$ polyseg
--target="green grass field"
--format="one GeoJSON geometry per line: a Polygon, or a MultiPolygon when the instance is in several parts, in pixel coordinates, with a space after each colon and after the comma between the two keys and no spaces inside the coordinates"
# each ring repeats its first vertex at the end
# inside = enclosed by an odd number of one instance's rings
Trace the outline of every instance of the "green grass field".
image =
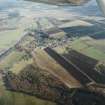
{"type": "MultiPolygon", "coordinates": [[[[70,43],[70,45],[68,45],[68,47],[80,52],[80,53],[82,53],[88,56],[89,56],[98,60],[105,61],[105,53],[97,48],[96,47],[94,47],[94,44],[93,45],[91,44],[91,46],[87,44],[82,39],[77,39],[71,43],[70,43]]],[[[91,43],[91,42],[90,42],[91,43]]]]}
{"type": "Polygon", "coordinates": [[[0,51],[8,48],[14,44],[15,44],[17,40],[21,37],[22,33],[22,30],[14,30],[10,31],[0,32],[0,51]]]}
{"type": "Polygon", "coordinates": [[[16,50],[14,50],[10,52],[5,58],[1,60],[0,65],[0,69],[4,69],[2,70],[7,69],[9,69],[15,64],[18,62],[20,62],[23,58],[23,61],[25,57],[27,57],[26,53],[24,52],[20,52],[16,50]]]}

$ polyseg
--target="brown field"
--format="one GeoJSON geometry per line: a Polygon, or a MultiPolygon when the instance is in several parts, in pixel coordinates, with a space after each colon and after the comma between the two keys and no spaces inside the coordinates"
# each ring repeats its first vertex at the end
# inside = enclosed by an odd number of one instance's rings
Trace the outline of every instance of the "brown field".
{"type": "MultiPolygon", "coordinates": [[[[63,80],[63,83],[67,86],[71,88],[81,87],[81,85],[80,81],[74,78],[74,76],[75,74],[75,78],[76,76],[76,74],[72,72],[74,74],[74,75],[71,75],[70,74],[68,69],[68,71],[62,66],[54,59],[48,54],[47,53],[46,51],[37,49],[33,54],[33,56],[35,60],[35,65],[37,63],[39,67],[44,69],[51,73],[61,80],[62,82],[63,80]]],[[[79,79],[79,76],[78,77],[79,79]]]]}

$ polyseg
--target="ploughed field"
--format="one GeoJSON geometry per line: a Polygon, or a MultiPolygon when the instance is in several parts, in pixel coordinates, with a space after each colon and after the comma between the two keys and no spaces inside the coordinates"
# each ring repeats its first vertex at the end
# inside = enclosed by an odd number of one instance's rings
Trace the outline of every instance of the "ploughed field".
{"type": "Polygon", "coordinates": [[[80,68],[80,70],[84,72],[92,78],[95,82],[100,83],[104,83],[105,85],[105,75],[101,73],[99,73],[99,72],[95,70],[95,68],[98,63],[98,61],[89,57],[86,56],[74,50],[72,50],[67,53],[63,55],[63,56],[71,62],[75,64],[76,66],[80,68]]]}
{"type": "MultiPolygon", "coordinates": [[[[74,89],[73,90],[77,89],[76,90],[78,91],[74,91],[74,96],[72,93],[71,95],[73,95],[71,98],[72,101],[74,105],[77,103],[76,99],[79,100],[78,103],[80,104],[82,103],[83,105],[83,103],[87,105],[90,105],[94,103],[92,99],[96,98],[93,96],[95,95],[97,99],[94,100],[97,100],[97,104],[98,103],[100,102],[101,94],[99,95],[96,91],[94,95],[93,91],[91,94],[91,91],[87,89],[85,91],[85,88],[80,87],[80,82],[81,84],[81,85],[85,86],[85,84],[82,84],[82,83],[79,78],[76,78],[76,76],[72,74],[73,72],[76,73],[78,72],[78,69],[71,64],[73,63],[70,63],[64,58],[60,55],[50,48],[48,47],[49,48],[41,49],[36,49],[33,53],[34,60],[34,64],[36,64],[41,68],[45,69],[45,71],[46,71],[54,75],[55,75],[56,78],[60,79],[60,81],[62,81],[65,86],[69,87],[70,90],[74,89]],[[86,101],[82,101],[81,99],[84,97],[84,100],[87,99],[90,99],[88,100],[87,100],[87,104],[86,101]],[[71,82],[69,81],[68,83],[67,80],[66,78],[68,78],[68,81],[70,77],[71,78],[71,82]],[[65,68],[64,63],[65,65],[67,64],[69,68],[65,68]],[[79,81],[75,83],[72,82],[75,82],[75,80],[79,81]],[[79,95],[80,97],[77,99],[77,98],[79,95]],[[73,88],[75,85],[75,89],[73,88]],[[85,94],[86,96],[85,98],[84,96],[85,94]],[[67,71],[68,73],[66,76],[67,71]],[[62,74],[60,73],[61,71],[62,73],[62,74]],[[79,94],[77,93],[80,92],[79,94]]],[[[84,76],[81,77],[83,77],[82,79],[86,80],[87,76],[86,78],[86,74],[85,77],[82,73],[80,74],[84,76]]],[[[104,102],[103,102],[99,104],[104,104],[104,102]]],[[[90,82],[92,82],[91,80],[90,82]]]]}
{"type": "Polygon", "coordinates": [[[79,79],[80,83],[84,84],[88,83],[92,81],[88,76],[84,75],[84,73],[82,73],[77,67],[76,68],[74,64],[73,66],[73,64],[69,62],[57,53],[53,50],[49,48],[46,48],[45,50],[52,58],[56,60],[56,62],[66,69],[66,71],[67,69],[69,74],[70,72],[71,76],[72,74],[74,78],[75,77],[78,81],[79,79]]]}

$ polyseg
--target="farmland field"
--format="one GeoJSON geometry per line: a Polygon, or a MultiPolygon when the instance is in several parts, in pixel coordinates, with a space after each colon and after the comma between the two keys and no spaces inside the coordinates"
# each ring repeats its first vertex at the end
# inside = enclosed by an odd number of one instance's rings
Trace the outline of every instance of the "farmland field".
{"type": "MultiPolygon", "coordinates": [[[[7,89],[4,83],[4,81],[2,77],[1,79],[2,75],[1,73],[0,76],[0,105],[9,105],[7,104],[12,105],[31,105],[29,104],[36,105],[56,105],[55,103],[41,99],[35,97],[37,96],[28,95],[24,94],[25,93],[11,91],[7,89]]],[[[5,55],[5,58],[0,61],[0,70],[4,70],[11,71],[13,73],[18,75],[26,66],[33,63],[33,60],[30,58],[29,57],[24,51],[22,52],[20,52],[14,48],[11,52],[10,51],[6,57],[5,55]]],[[[29,71],[32,69],[27,70],[29,71]]]]}
{"type": "MultiPolygon", "coordinates": [[[[37,98],[34,96],[35,97],[27,95],[21,93],[15,92],[7,91],[3,85],[3,84],[4,83],[0,82],[0,93],[1,91],[0,96],[0,105],[57,105],[54,103],[50,103],[52,102],[42,100],[37,98]]],[[[3,80],[0,80],[1,81],[3,80]]]]}
{"type": "Polygon", "coordinates": [[[16,43],[16,42],[19,38],[20,36],[21,38],[21,32],[23,31],[19,30],[14,30],[10,31],[0,32],[0,52],[7,49],[8,47],[16,43]]]}
{"type": "Polygon", "coordinates": [[[100,73],[100,75],[95,69],[96,65],[98,64],[98,60],[91,58],[78,52],[74,50],[72,50],[67,53],[62,55],[65,57],[65,58],[74,64],[78,67],[84,72],[90,76],[95,82],[100,83],[105,83],[105,76],[102,76],[104,75],[100,73]]]}
{"type": "Polygon", "coordinates": [[[8,69],[12,67],[15,63],[20,61],[24,56],[25,56],[27,55],[23,52],[20,52],[15,50],[11,50],[13,51],[7,55],[9,56],[7,56],[2,60],[1,61],[0,65],[0,69],[8,69]]]}
{"type": "MultiPolygon", "coordinates": [[[[101,60],[104,61],[105,59],[105,53],[102,51],[98,49],[100,48],[95,47],[95,45],[96,44],[91,44],[93,42],[91,40],[90,42],[91,45],[87,44],[88,43],[84,43],[86,42],[81,39],[78,39],[76,40],[69,45],[68,47],[70,47],[72,49],[79,51],[79,52],[91,57],[97,59],[97,60],[101,60]]],[[[104,47],[103,46],[103,48],[104,48],[104,47]]]]}
{"type": "Polygon", "coordinates": [[[81,86],[79,82],[79,80],[78,82],[75,78],[74,80],[74,77],[69,75],[68,71],[64,70],[66,69],[64,68],[57,62],[52,58],[54,57],[49,56],[46,52],[46,51],[38,49],[34,52],[33,57],[35,59],[34,62],[35,64],[36,62],[39,67],[44,69],[54,75],[62,81],[64,81],[62,82],[68,86],[68,87],[73,88],[71,87],[76,87],[81,86]]]}
{"type": "MultiPolygon", "coordinates": [[[[94,87],[93,85],[98,83],[105,84],[105,22],[105,18],[101,16],[101,14],[97,7],[96,3],[92,1],[83,6],[78,6],[74,7],[70,6],[55,6],[47,4],[32,3],[24,0],[0,0],[0,105],[71,105],[71,101],[73,105],[105,105],[105,97],[100,97],[100,87],[94,87]],[[96,90],[93,93],[93,88],[96,90]]],[[[105,85],[103,90],[105,90],[105,85]]]]}
{"type": "MultiPolygon", "coordinates": [[[[20,40],[20,39],[26,32],[29,28],[35,28],[36,27],[36,23],[34,22],[33,21],[33,17],[27,17],[29,18],[25,17],[27,18],[19,18],[21,19],[15,22],[11,19],[12,21],[10,22],[14,22],[12,24],[15,24],[16,26],[16,28],[12,30],[10,30],[0,31],[0,53],[4,52],[5,50],[12,46],[18,41],[20,40]]],[[[9,24],[11,27],[12,25],[10,24],[12,23],[6,23],[9,24]]],[[[18,19],[18,18],[19,17],[15,18],[18,19]]],[[[9,21],[8,18],[7,20],[9,21]]]]}

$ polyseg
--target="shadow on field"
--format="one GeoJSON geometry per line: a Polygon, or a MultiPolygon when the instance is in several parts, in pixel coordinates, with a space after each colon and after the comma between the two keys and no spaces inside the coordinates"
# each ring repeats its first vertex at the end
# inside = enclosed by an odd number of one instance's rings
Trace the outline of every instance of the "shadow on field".
{"type": "Polygon", "coordinates": [[[77,26],[73,27],[61,28],[62,30],[68,34],[68,37],[78,37],[89,36],[93,38],[98,40],[101,39],[105,39],[105,29],[101,28],[103,27],[99,27],[97,26],[94,25],[90,26],[77,26]]]}

